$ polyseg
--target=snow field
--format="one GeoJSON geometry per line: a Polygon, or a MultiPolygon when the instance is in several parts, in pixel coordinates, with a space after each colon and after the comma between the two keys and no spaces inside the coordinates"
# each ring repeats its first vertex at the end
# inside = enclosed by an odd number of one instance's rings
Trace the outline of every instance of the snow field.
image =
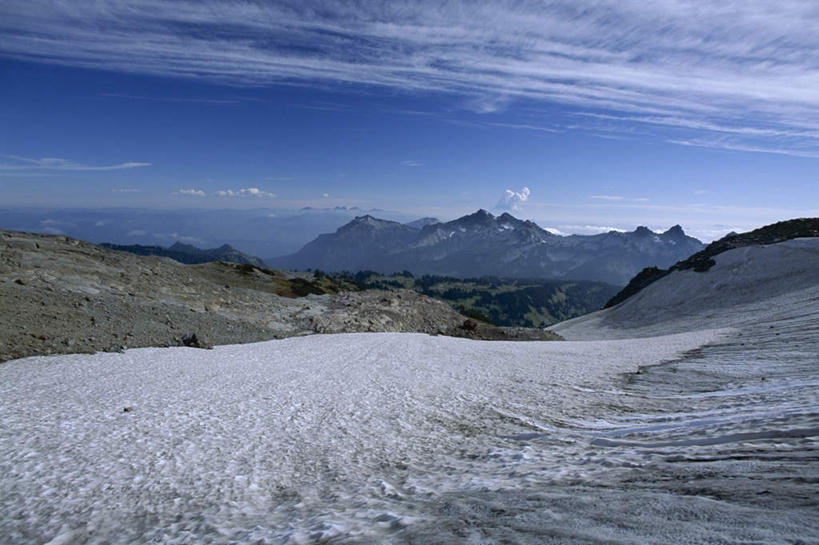
{"type": "Polygon", "coordinates": [[[557,442],[575,441],[562,430],[565,422],[595,418],[588,411],[598,390],[608,388],[615,375],[672,359],[723,336],[727,331],[710,330],[653,338],[611,341],[530,343],[486,342],[412,334],[354,334],[315,336],[201,350],[180,348],[130,350],[125,353],[26,358],[0,365],[0,543],[140,543],[313,542],[343,537],[377,541],[417,522],[412,500],[464,489],[499,490],[538,480],[564,477],[561,472],[586,470],[548,457],[566,455],[514,442],[527,434],[553,434],[557,442]]]}

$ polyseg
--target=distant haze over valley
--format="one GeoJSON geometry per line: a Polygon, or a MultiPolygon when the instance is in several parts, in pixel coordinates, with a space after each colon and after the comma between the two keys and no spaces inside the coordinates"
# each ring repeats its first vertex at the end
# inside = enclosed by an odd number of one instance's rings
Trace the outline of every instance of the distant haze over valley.
{"type": "MultiPolygon", "coordinates": [[[[268,260],[295,253],[320,235],[334,232],[357,217],[368,215],[383,220],[395,221],[419,229],[430,223],[448,219],[388,210],[338,206],[325,208],[311,207],[289,210],[267,208],[245,209],[200,209],[104,208],[96,209],[45,207],[0,208],[0,228],[48,234],[62,234],[95,243],[105,242],[123,245],[141,245],[169,247],[178,242],[204,248],[214,248],[228,244],[242,251],[268,260]]],[[[547,223],[537,222],[538,226],[549,232],[573,233],[586,235],[604,233],[611,229],[601,226],[588,225],[578,217],[576,229],[563,231],[547,223]]],[[[670,225],[661,227],[649,226],[656,231],[666,231],[670,225]]],[[[627,225],[621,231],[632,231],[638,225],[627,225]]],[[[511,212],[516,216],[526,218],[526,213],[511,212]]],[[[707,242],[708,237],[696,237],[707,242]]]]}
{"type": "Polygon", "coordinates": [[[227,244],[247,253],[267,258],[292,253],[320,234],[334,231],[357,216],[368,213],[379,214],[386,218],[409,222],[418,218],[391,212],[341,207],[320,209],[306,208],[298,210],[276,210],[264,208],[245,210],[176,209],[172,210],[132,208],[90,209],[68,208],[32,208],[0,209],[0,228],[48,234],[62,234],[95,243],[106,242],[125,245],[155,245],[168,247],[178,242],[204,248],[212,248],[227,244]]]}

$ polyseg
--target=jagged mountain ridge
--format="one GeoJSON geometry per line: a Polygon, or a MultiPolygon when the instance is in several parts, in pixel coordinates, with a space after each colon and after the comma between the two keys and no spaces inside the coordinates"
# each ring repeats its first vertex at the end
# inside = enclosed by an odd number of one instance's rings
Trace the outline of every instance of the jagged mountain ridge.
{"type": "Polygon", "coordinates": [[[756,229],[752,231],[740,234],[732,232],[720,239],[713,242],[700,251],[666,269],[654,267],[646,268],[629,281],[627,285],[614,297],[606,303],[605,308],[609,308],[628,299],[649,285],[677,270],[685,270],[692,269],[697,272],[706,272],[715,264],[714,257],[722,253],[736,248],[774,244],[796,238],[812,238],[819,237],[819,218],[798,218],[779,222],[756,229]]]}
{"type": "Polygon", "coordinates": [[[142,245],[119,245],[108,243],[102,243],[101,246],[114,250],[123,251],[144,256],[151,255],[167,257],[184,264],[194,264],[219,261],[250,265],[261,268],[269,268],[268,264],[260,258],[245,253],[228,244],[223,245],[217,248],[202,249],[193,245],[177,242],[169,247],[142,245]]]}
{"type": "Polygon", "coordinates": [[[558,236],[543,229],[533,222],[521,220],[508,213],[495,216],[484,210],[447,222],[427,224],[419,230],[408,225],[361,215],[332,234],[324,234],[306,245],[298,253],[270,260],[276,267],[296,269],[316,268],[331,271],[373,270],[385,273],[407,270],[415,274],[432,274],[457,277],[492,276],[515,278],[544,278],[568,280],[594,280],[623,286],[639,271],[648,266],[666,267],[704,248],[700,241],[686,235],[678,224],[664,233],[655,233],[645,227],[639,227],[630,233],[612,232],[589,236],[578,235],[558,236]]]}

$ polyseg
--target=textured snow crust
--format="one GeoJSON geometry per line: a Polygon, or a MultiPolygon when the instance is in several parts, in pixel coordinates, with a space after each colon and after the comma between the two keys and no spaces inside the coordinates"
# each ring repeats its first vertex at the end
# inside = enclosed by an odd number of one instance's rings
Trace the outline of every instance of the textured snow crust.
{"type": "Polygon", "coordinates": [[[551,436],[560,444],[573,444],[578,440],[564,429],[576,422],[595,420],[597,393],[610,388],[615,376],[675,358],[725,334],[712,330],[656,338],[619,341],[522,343],[484,342],[416,334],[346,334],[287,339],[249,345],[220,346],[210,351],[184,348],[138,349],[124,353],[25,358],[2,365],[0,374],[0,543],[307,543],[329,540],[374,542],[400,538],[409,526],[435,524],[427,506],[453,492],[513,490],[553,479],[589,480],[608,467],[558,449],[527,446],[520,441],[551,436]]]}

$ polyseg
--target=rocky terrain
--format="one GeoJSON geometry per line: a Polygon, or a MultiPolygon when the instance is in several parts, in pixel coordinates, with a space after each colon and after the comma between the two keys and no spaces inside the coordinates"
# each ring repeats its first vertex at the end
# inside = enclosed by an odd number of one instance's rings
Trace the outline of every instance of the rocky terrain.
{"type": "Polygon", "coordinates": [[[555,339],[559,336],[538,330],[496,328],[467,319],[442,302],[414,293],[401,291],[342,293],[344,286],[301,273],[287,273],[225,262],[184,265],[164,257],[132,255],[63,236],[0,231],[0,362],[32,355],[124,350],[128,348],[154,346],[182,346],[207,347],[217,344],[243,343],[307,334],[374,331],[408,331],[488,339],[555,339]]]}
{"type": "Polygon", "coordinates": [[[260,268],[270,268],[261,258],[244,253],[230,245],[225,244],[217,248],[202,249],[192,245],[177,242],[169,247],[141,245],[121,245],[109,243],[103,243],[99,245],[107,248],[142,255],[152,255],[168,257],[181,263],[192,264],[220,261],[250,265],[260,268]]]}

